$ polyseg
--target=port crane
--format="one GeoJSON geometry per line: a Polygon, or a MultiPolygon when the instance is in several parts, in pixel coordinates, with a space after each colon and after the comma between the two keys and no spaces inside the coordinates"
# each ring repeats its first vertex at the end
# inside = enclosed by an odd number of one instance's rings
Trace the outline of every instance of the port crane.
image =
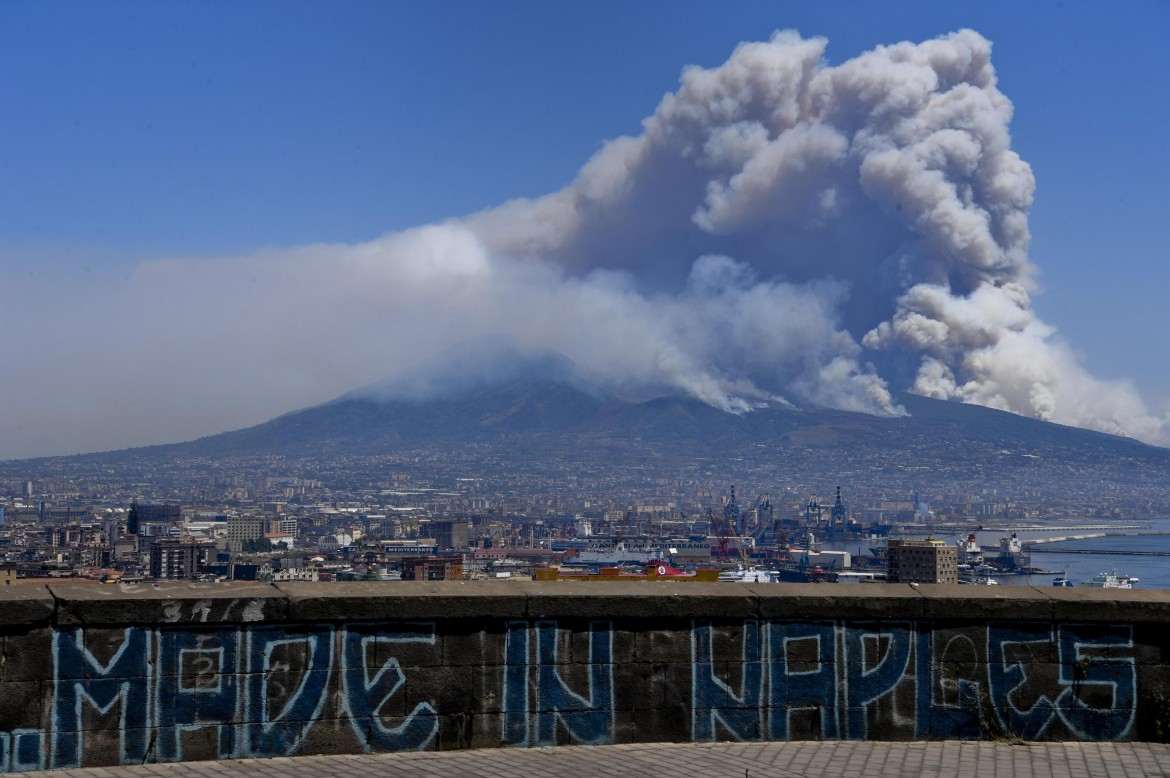
{"type": "Polygon", "coordinates": [[[746,566],[748,562],[747,554],[742,544],[740,526],[742,514],[735,493],[735,488],[733,484],[730,495],[722,510],[722,521],[718,520],[712,508],[708,509],[709,534],[719,538],[719,546],[712,550],[712,555],[724,562],[732,556],[731,545],[731,539],[736,538],[735,550],[740,562],[746,566]]]}

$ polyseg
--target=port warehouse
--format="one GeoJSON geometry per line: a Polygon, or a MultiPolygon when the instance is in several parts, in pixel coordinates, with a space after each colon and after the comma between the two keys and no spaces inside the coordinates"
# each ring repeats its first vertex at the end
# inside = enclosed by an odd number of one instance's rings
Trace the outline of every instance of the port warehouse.
{"type": "Polygon", "coordinates": [[[1162,740],[1170,720],[1170,669],[1164,634],[1170,610],[1170,592],[1012,588],[991,593],[971,586],[894,584],[835,587],[795,584],[677,584],[669,581],[576,583],[509,580],[409,584],[172,584],[107,586],[72,582],[7,587],[0,591],[4,665],[0,679],[0,771],[326,753],[665,741],[863,739],[1162,740]]]}

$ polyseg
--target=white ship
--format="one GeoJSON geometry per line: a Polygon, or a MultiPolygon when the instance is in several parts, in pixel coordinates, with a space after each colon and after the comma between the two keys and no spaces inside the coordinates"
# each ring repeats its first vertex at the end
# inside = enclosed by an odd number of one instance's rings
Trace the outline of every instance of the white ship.
{"type": "Polygon", "coordinates": [[[958,561],[960,565],[970,565],[972,566],[981,564],[985,561],[981,548],[977,542],[975,533],[969,533],[966,539],[957,541],[957,549],[958,561]]]}
{"type": "Polygon", "coordinates": [[[774,583],[778,581],[778,573],[761,569],[756,567],[746,567],[740,566],[733,570],[727,570],[719,573],[718,581],[723,582],[750,583],[774,583]]]}
{"type": "Polygon", "coordinates": [[[1115,569],[1110,573],[1100,573],[1089,579],[1080,582],[1079,585],[1085,587],[1109,589],[1132,589],[1134,584],[1139,579],[1126,576],[1118,576],[1115,569]]]}

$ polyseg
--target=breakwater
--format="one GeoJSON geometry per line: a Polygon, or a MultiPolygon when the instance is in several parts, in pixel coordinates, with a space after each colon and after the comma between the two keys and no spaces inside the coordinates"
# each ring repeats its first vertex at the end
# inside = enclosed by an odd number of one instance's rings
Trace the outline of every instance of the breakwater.
{"type": "Polygon", "coordinates": [[[1049,548],[1032,547],[1028,550],[1033,554],[1068,554],[1142,556],[1170,556],[1170,551],[1123,549],[1083,549],[1049,548]]]}

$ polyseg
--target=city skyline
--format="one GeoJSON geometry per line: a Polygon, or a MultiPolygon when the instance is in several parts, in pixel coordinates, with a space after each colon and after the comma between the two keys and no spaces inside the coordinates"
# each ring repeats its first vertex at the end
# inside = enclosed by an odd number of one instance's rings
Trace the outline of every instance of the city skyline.
{"type": "MultiPolygon", "coordinates": [[[[381,276],[380,253],[409,256],[412,281],[439,278],[425,290],[459,289],[470,298],[511,300],[517,290],[605,294],[657,304],[677,290],[568,269],[553,281],[528,275],[484,279],[480,247],[458,245],[465,236],[411,229],[561,190],[608,138],[637,136],[665,93],[678,91],[682,67],[719,68],[743,41],[766,41],[781,28],[828,39],[822,65],[833,68],[880,45],[929,40],[969,27],[990,41],[999,90],[1014,104],[1010,144],[1036,176],[1036,200],[1027,214],[1033,239],[1023,273],[1040,269],[1031,309],[1094,377],[1133,380],[1146,401],[1147,430],[1167,413],[1170,374],[1158,358],[1170,345],[1157,308],[1167,277],[1164,179],[1170,155],[1158,134],[1170,112],[1167,53],[1155,44],[1170,11],[1150,1],[1106,17],[1085,8],[1019,11],[1009,3],[943,10],[908,2],[880,12],[856,3],[837,6],[742,4],[715,19],[702,5],[681,4],[669,14],[652,5],[552,6],[447,4],[432,9],[405,4],[207,6],[204,10],[130,3],[112,9],[70,4],[0,7],[0,95],[12,109],[0,123],[4,151],[0,264],[6,295],[0,458],[63,454],[179,440],[260,422],[380,379],[482,329],[485,318],[442,316],[410,330],[434,299],[396,319],[378,307],[403,309],[402,275],[381,276]],[[417,341],[415,350],[387,344],[396,338],[417,341]],[[349,277],[321,272],[341,264],[349,277]]],[[[717,402],[757,397],[734,389],[749,379],[717,364],[696,383],[686,369],[638,377],[717,402]]],[[[785,301],[819,310],[809,286],[792,286],[785,301]]],[[[836,301],[825,316],[831,341],[850,304],[836,301]]],[[[755,264],[750,289],[771,283],[776,269],[755,264]]],[[[786,396],[800,383],[786,374],[777,385],[754,387],[786,396]]],[[[1106,389],[1077,395],[1083,402],[1118,396],[1106,389]]],[[[849,376],[865,376],[866,351],[849,376]]]]}

